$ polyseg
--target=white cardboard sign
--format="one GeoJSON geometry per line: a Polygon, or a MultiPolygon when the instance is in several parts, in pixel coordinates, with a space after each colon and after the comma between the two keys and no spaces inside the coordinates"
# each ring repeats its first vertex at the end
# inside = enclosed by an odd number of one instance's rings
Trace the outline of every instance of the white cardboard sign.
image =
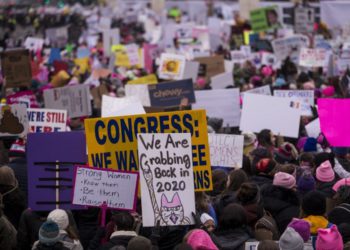
{"type": "Polygon", "coordinates": [[[294,63],[298,63],[299,59],[299,55],[301,48],[304,48],[309,46],[309,38],[306,36],[298,34],[299,35],[295,35],[285,38],[276,39],[272,41],[272,46],[277,60],[282,61],[286,59],[288,55],[294,63]]]}
{"type": "Polygon", "coordinates": [[[159,70],[159,78],[163,79],[176,80],[180,80],[183,78],[186,60],[185,56],[181,55],[165,53],[161,54],[159,70]]]}
{"type": "Polygon", "coordinates": [[[299,65],[305,67],[325,67],[327,63],[328,55],[326,50],[322,49],[314,49],[302,48],[300,52],[299,61],[299,65]]]}
{"type": "Polygon", "coordinates": [[[89,167],[78,166],[76,167],[73,198],[72,204],[79,205],[97,207],[101,207],[105,203],[108,208],[122,210],[130,210],[134,211],[136,208],[136,201],[138,182],[138,173],[116,171],[112,170],[91,168],[89,167]]]}
{"type": "Polygon", "coordinates": [[[140,133],[138,136],[138,143],[139,165],[141,189],[142,210],[143,226],[148,227],[155,226],[159,220],[161,226],[187,225],[194,224],[191,213],[195,211],[194,185],[192,157],[191,135],[189,133],[177,134],[144,134],[140,133]]]}
{"type": "Polygon", "coordinates": [[[131,115],[144,114],[146,113],[142,105],[142,104],[137,96],[132,96],[117,98],[104,95],[103,94],[102,99],[101,117],[111,117],[122,116],[131,115]]]}
{"type": "Polygon", "coordinates": [[[244,136],[240,135],[217,134],[209,133],[208,136],[210,151],[210,156],[211,166],[217,166],[235,168],[242,168],[243,156],[244,136]]]}
{"type": "Polygon", "coordinates": [[[314,106],[314,91],[312,90],[274,90],[274,96],[288,98],[296,99],[301,101],[301,109],[302,115],[306,115],[307,116],[312,115],[311,107],[309,106],[314,106]]]}
{"type": "Polygon", "coordinates": [[[321,132],[320,123],[319,119],[315,119],[315,120],[309,123],[305,126],[306,131],[309,137],[317,138],[320,134],[321,132]]]}
{"type": "Polygon", "coordinates": [[[35,132],[62,132],[66,131],[67,125],[67,112],[66,110],[44,109],[33,108],[29,108],[28,110],[27,108],[29,124],[30,132],[34,133],[35,132]]]}
{"type": "Polygon", "coordinates": [[[208,117],[223,118],[223,125],[225,128],[228,124],[231,127],[235,127],[239,126],[240,118],[240,108],[239,91],[238,87],[233,89],[223,89],[205,90],[195,91],[196,103],[192,104],[192,109],[205,109],[208,117]]]}
{"type": "Polygon", "coordinates": [[[264,129],[270,129],[274,134],[293,138],[297,138],[299,134],[300,114],[300,109],[298,109],[291,107],[291,99],[271,96],[252,94],[249,93],[244,95],[242,112],[240,126],[240,130],[244,132],[255,132],[257,133],[264,129]]]}
{"type": "Polygon", "coordinates": [[[234,86],[234,81],[232,72],[229,72],[220,74],[217,75],[212,77],[211,80],[211,85],[212,89],[224,89],[229,86],[234,86]]]}

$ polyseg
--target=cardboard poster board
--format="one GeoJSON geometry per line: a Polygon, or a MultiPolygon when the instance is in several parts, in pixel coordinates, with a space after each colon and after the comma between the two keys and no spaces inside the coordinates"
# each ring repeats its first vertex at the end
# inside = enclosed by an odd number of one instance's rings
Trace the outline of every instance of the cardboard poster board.
{"type": "Polygon", "coordinates": [[[32,108],[28,108],[30,109],[27,109],[28,117],[30,132],[34,133],[37,132],[62,132],[66,131],[67,125],[67,111],[65,110],[43,109],[35,108],[37,109],[32,108]]]}
{"type": "Polygon", "coordinates": [[[109,170],[101,169],[95,169],[90,167],[76,166],[75,173],[72,204],[92,207],[101,207],[105,202],[107,208],[121,210],[132,211],[136,210],[137,193],[138,183],[138,173],[132,173],[109,170]]]}
{"type": "Polygon", "coordinates": [[[232,70],[231,72],[223,73],[212,77],[211,80],[211,85],[212,89],[224,89],[229,86],[233,87],[234,86],[234,82],[232,70]]]}
{"type": "Polygon", "coordinates": [[[240,135],[216,134],[208,134],[210,151],[210,158],[212,166],[217,166],[233,168],[241,168],[243,163],[243,154],[244,140],[244,136],[240,135]]]}
{"type": "Polygon", "coordinates": [[[275,29],[281,27],[281,22],[280,24],[279,18],[278,7],[276,6],[270,6],[272,7],[268,7],[256,9],[251,11],[250,13],[250,17],[253,31],[255,32],[259,32],[266,31],[271,29],[275,29]]]}
{"type": "Polygon", "coordinates": [[[175,81],[173,82],[161,83],[154,85],[148,85],[148,89],[150,97],[151,106],[158,107],[180,106],[182,99],[186,99],[190,105],[191,104],[196,102],[193,85],[192,79],[185,80],[175,81]]]}
{"type": "Polygon", "coordinates": [[[328,55],[327,51],[323,49],[314,49],[302,48],[300,52],[299,61],[299,65],[305,67],[324,67],[327,65],[328,55]]]}
{"type": "Polygon", "coordinates": [[[314,91],[312,90],[274,90],[274,96],[288,98],[296,99],[301,101],[301,109],[302,115],[304,115],[308,116],[312,115],[311,106],[314,106],[314,91]]]}
{"type": "Polygon", "coordinates": [[[192,160],[193,164],[195,189],[203,191],[212,189],[211,174],[207,129],[206,114],[204,110],[197,110],[193,111],[180,111],[129,116],[107,118],[85,119],[85,127],[87,142],[89,165],[101,168],[116,169],[123,171],[138,171],[139,167],[137,153],[137,133],[191,133],[192,137],[192,160]]]}
{"type": "Polygon", "coordinates": [[[225,72],[225,68],[224,59],[222,56],[214,56],[210,57],[202,57],[194,59],[196,61],[200,63],[199,71],[199,75],[201,75],[209,79],[214,76],[225,72]]]}
{"type": "Polygon", "coordinates": [[[311,7],[301,6],[294,8],[294,25],[295,33],[302,33],[307,34],[313,32],[314,28],[315,18],[315,9],[311,7]]]}
{"type": "Polygon", "coordinates": [[[31,85],[32,75],[30,59],[29,51],[22,49],[12,50],[6,51],[1,53],[1,64],[2,74],[5,79],[6,77],[6,88],[24,87],[30,87],[31,85]]]}
{"type": "Polygon", "coordinates": [[[14,104],[12,105],[0,105],[1,112],[0,115],[0,137],[9,137],[16,136],[23,137],[28,134],[29,129],[27,111],[26,106],[22,104],[14,104]]]}
{"type": "Polygon", "coordinates": [[[35,211],[51,211],[56,208],[67,209],[81,209],[81,206],[72,205],[74,178],[74,165],[86,165],[86,146],[85,137],[83,132],[55,132],[53,133],[32,133],[28,134],[27,152],[28,172],[28,207],[35,211]]]}
{"type": "Polygon", "coordinates": [[[103,94],[102,99],[101,117],[113,117],[126,115],[130,115],[145,114],[145,111],[140,101],[137,96],[133,96],[117,98],[108,96],[103,94]]]}
{"type": "Polygon", "coordinates": [[[299,61],[299,55],[301,48],[305,48],[309,47],[309,39],[308,37],[303,35],[298,34],[286,38],[282,38],[276,39],[272,41],[272,46],[276,57],[279,61],[283,61],[284,60],[289,56],[294,63],[298,63],[299,61]]]}
{"type": "Polygon", "coordinates": [[[140,170],[141,196],[143,216],[143,226],[147,227],[156,226],[159,220],[161,226],[190,225],[195,223],[192,214],[195,210],[192,156],[191,143],[191,135],[188,133],[178,134],[180,133],[168,134],[144,134],[142,133],[138,135],[138,146],[140,170]]]}
{"type": "Polygon", "coordinates": [[[158,74],[160,79],[169,79],[178,80],[182,79],[184,73],[185,63],[185,56],[173,54],[167,54],[163,53],[161,56],[159,70],[158,74]]]}

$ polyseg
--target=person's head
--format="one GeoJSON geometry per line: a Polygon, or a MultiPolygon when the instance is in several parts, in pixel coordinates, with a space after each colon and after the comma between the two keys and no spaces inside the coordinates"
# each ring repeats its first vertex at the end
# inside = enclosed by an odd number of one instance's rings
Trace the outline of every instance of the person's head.
{"type": "Polygon", "coordinates": [[[303,238],[304,242],[307,242],[310,238],[311,233],[310,230],[310,223],[302,219],[294,218],[293,218],[291,222],[287,225],[292,228],[303,238]]]}
{"type": "Polygon", "coordinates": [[[51,211],[48,216],[47,219],[52,221],[56,223],[57,223],[58,226],[60,230],[65,230],[68,228],[69,224],[69,220],[68,215],[66,211],[61,209],[56,209],[52,211],[51,211]]]}
{"type": "Polygon", "coordinates": [[[236,199],[244,206],[245,205],[259,203],[260,201],[260,191],[258,185],[254,183],[250,182],[246,182],[242,184],[237,193],[236,199]]]}
{"type": "Polygon", "coordinates": [[[320,182],[332,182],[335,178],[335,174],[331,164],[328,160],[324,162],[319,166],[317,167],[316,172],[316,179],[320,182]]]}
{"type": "Polygon", "coordinates": [[[283,234],[281,236],[279,242],[279,246],[281,250],[303,250],[304,248],[304,242],[302,238],[293,228],[289,227],[287,227],[283,234]]]}
{"type": "Polygon", "coordinates": [[[340,158],[345,158],[347,156],[349,149],[346,147],[333,147],[332,150],[335,156],[335,157],[340,158]]]}
{"type": "Polygon", "coordinates": [[[200,220],[201,222],[208,232],[212,232],[214,231],[216,227],[214,219],[208,214],[207,213],[203,213],[200,218],[200,220]]]}
{"type": "Polygon", "coordinates": [[[257,250],[279,250],[279,246],[278,245],[275,241],[271,240],[265,240],[261,241],[258,245],[257,250]]]}
{"type": "Polygon", "coordinates": [[[238,228],[243,227],[247,225],[247,219],[244,208],[241,205],[232,203],[228,205],[223,209],[221,217],[219,218],[218,229],[219,231],[223,231],[238,228]]]}
{"type": "Polygon", "coordinates": [[[299,164],[301,167],[306,166],[312,169],[314,166],[314,155],[311,153],[306,152],[302,153],[299,157],[299,164]]]}
{"type": "Polygon", "coordinates": [[[258,175],[259,173],[264,174],[272,175],[274,172],[276,168],[277,164],[273,159],[267,158],[261,158],[255,165],[255,171],[258,175]]]}
{"type": "Polygon", "coordinates": [[[323,216],[326,212],[326,199],[322,193],[318,191],[312,191],[308,193],[302,198],[302,203],[301,205],[303,214],[306,216],[312,215],[317,216],[323,216]]]}
{"type": "Polygon", "coordinates": [[[296,181],[294,176],[287,173],[282,172],[278,172],[274,175],[273,184],[275,186],[281,187],[283,188],[292,190],[293,189],[296,187],[296,181]]]}
{"type": "Polygon", "coordinates": [[[126,212],[120,212],[114,215],[113,215],[112,219],[115,225],[115,231],[130,231],[134,230],[134,218],[130,213],[126,212]]]}
{"type": "Polygon", "coordinates": [[[241,184],[247,181],[248,181],[248,177],[246,173],[241,169],[235,169],[237,170],[232,170],[229,175],[227,181],[227,186],[226,190],[227,192],[236,191],[240,188],[241,184]]]}
{"type": "Polygon", "coordinates": [[[199,211],[205,212],[209,212],[209,201],[208,196],[204,193],[206,192],[195,192],[195,197],[196,209],[199,211]]]}
{"type": "Polygon", "coordinates": [[[350,186],[346,185],[344,185],[339,187],[335,195],[335,199],[337,204],[340,204],[345,203],[350,204],[350,186]]]}
{"type": "Polygon", "coordinates": [[[0,186],[5,186],[11,188],[11,187],[15,187],[17,184],[17,180],[15,176],[14,171],[9,167],[5,165],[0,167],[0,186]]]}
{"type": "Polygon", "coordinates": [[[318,233],[316,243],[316,249],[323,249],[342,250],[343,248],[343,240],[341,235],[338,230],[336,225],[332,225],[330,228],[324,229],[318,229],[318,233]]]}
{"type": "Polygon", "coordinates": [[[277,170],[278,172],[282,172],[287,173],[294,176],[295,178],[296,172],[296,166],[292,164],[282,164],[284,165],[279,165],[277,170]]]}
{"type": "Polygon", "coordinates": [[[265,147],[270,147],[275,145],[275,137],[272,132],[271,130],[267,129],[262,129],[257,135],[257,140],[259,145],[265,147]]]}
{"type": "Polygon", "coordinates": [[[301,194],[305,194],[308,192],[315,190],[316,186],[316,182],[315,179],[312,174],[311,171],[307,170],[304,170],[301,175],[298,179],[297,184],[297,191],[301,194]]]}
{"type": "Polygon", "coordinates": [[[211,238],[208,234],[208,233],[203,230],[199,229],[195,229],[191,231],[185,236],[185,238],[186,242],[191,246],[193,250],[204,250],[202,249],[211,250],[218,250],[217,246],[214,244],[211,238]]]}
{"type": "Polygon", "coordinates": [[[150,240],[142,236],[135,236],[137,237],[133,237],[129,242],[127,246],[127,250],[137,250],[141,249],[146,250],[152,250],[152,244],[150,240]]]}
{"type": "Polygon", "coordinates": [[[345,244],[348,242],[350,242],[350,224],[345,222],[343,223],[342,223],[337,226],[338,228],[338,230],[342,237],[344,245],[345,244]]]}
{"type": "Polygon", "coordinates": [[[60,232],[59,226],[55,222],[51,220],[48,220],[42,224],[39,230],[39,242],[46,246],[51,246],[57,243],[60,239],[60,232]]]}
{"type": "Polygon", "coordinates": [[[213,195],[222,193],[225,190],[228,176],[226,172],[224,170],[220,169],[216,169],[212,172],[213,190],[211,193],[213,194],[213,195]]]}

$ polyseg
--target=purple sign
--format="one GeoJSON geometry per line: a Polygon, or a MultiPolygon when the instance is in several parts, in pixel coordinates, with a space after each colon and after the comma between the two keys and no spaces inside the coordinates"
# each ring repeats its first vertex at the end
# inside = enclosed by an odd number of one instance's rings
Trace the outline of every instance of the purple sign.
{"type": "Polygon", "coordinates": [[[85,134],[82,132],[55,132],[51,133],[34,133],[28,134],[27,154],[28,166],[28,196],[29,208],[38,211],[50,211],[56,208],[67,209],[81,209],[81,206],[72,205],[74,174],[74,165],[85,165],[87,161],[85,134]]]}

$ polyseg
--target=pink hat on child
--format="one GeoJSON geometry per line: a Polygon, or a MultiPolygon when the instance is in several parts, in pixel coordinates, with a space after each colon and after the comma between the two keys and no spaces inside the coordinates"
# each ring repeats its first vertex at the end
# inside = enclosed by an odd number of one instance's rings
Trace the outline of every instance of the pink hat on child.
{"type": "Polygon", "coordinates": [[[218,250],[218,248],[213,242],[209,235],[203,230],[199,229],[194,229],[190,234],[187,240],[187,243],[191,246],[193,250],[218,250]]]}
{"type": "Polygon", "coordinates": [[[322,182],[330,182],[334,180],[335,176],[335,174],[332,168],[331,164],[328,160],[324,162],[316,169],[316,179],[322,182]]]}
{"type": "Polygon", "coordinates": [[[283,188],[291,189],[295,187],[296,185],[296,180],[294,176],[287,173],[281,172],[279,172],[274,175],[273,184],[273,185],[278,186],[285,187],[283,188]]]}
{"type": "Polygon", "coordinates": [[[325,229],[318,229],[318,234],[316,242],[316,249],[319,250],[342,250],[343,248],[343,242],[342,237],[338,230],[336,225],[333,225],[329,228],[325,229]]]}

